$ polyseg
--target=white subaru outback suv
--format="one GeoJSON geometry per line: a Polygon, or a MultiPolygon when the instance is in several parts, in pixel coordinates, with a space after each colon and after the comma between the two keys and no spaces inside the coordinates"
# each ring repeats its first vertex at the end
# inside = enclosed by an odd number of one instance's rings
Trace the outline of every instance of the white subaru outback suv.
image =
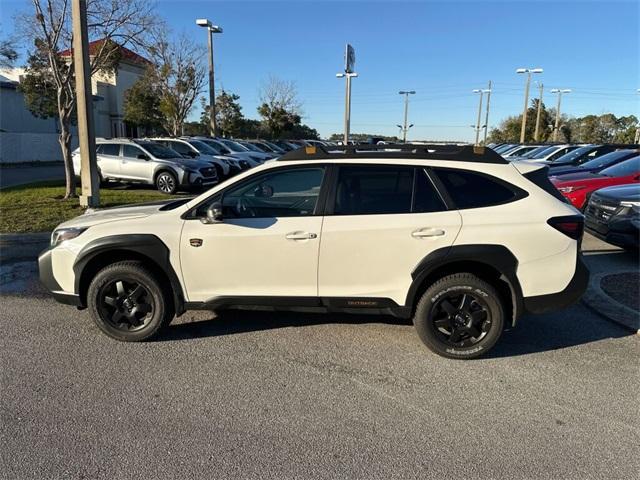
{"type": "Polygon", "coordinates": [[[40,278],[58,301],[88,309],[99,328],[108,335],[122,341],[140,341],[156,334],[176,316],[190,309],[259,308],[333,312],[380,313],[412,319],[420,338],[432,351],[450,358],[475,358],[486,352],[495,344],[505,327],[512,327],[524,312],[543,312],[576,302],[586,287],[588,274],[580,255],[583,217],[563,200],[547,179],[546,167],[516,162],[510,163],[491,150],[467,146],[385,145],[360,150],[355,146],[341,147],[340,151],[328,152],[319,147],[306,147],[234,177],[195,198],[93,211],[60,225],[52,234],[51,246],[39,256],[40,278]]]}

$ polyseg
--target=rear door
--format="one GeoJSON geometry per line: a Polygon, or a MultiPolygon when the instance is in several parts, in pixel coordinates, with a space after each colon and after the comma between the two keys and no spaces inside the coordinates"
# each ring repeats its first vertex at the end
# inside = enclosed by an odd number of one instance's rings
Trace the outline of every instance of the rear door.
{"type": "Polygon", "coordinates": [[[319,296],[324,297],[337,297],[390,299],[403,306],[412,280],[411,273],[425,256],[437,249],[452,245],[461,228],[461,217],[457,211],[448,210],[425,170],[421,167],[377,165],[341,165],[338,169],[336,183],[328,203],[326,215],[323,221],[319,269],[319,296]]]}
{"type": "Polygon", "coordinates": [[[114,143],[101,143],[96,146],[97,160],[98,167],[103,178],[119,178],[121,169],[120,144],[114,143]]]}

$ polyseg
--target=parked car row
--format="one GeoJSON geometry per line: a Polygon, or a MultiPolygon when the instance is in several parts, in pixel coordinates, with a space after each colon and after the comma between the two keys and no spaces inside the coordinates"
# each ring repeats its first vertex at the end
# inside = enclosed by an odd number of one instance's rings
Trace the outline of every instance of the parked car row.
{"type": "MultiPolygon", "coordinates": [[[[271,142],[264,140],[236,140],[199,136],[191,137],[156,137],[137,139],[96,139],[96,148],[98,171],[101,184],[105,184],[111,181],[153,185],[163,193],[172,194],[179,190],[187,190],[210,187],[245,170],[252,168],[292,150],[310,145],[320,145],[330,148],[330,143],[313,140],[282,140],[271,142]]],[[[76,149],[72,156],[76,175],[80,175],[81,169],[80,149],[76,149]]]]}

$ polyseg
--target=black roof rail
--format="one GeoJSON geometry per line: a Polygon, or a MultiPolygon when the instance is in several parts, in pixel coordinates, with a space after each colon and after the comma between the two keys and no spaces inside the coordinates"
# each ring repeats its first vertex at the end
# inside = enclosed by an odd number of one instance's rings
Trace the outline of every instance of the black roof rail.
{"type": "Polygon", "coordinates": [[[367,145],[344,145],[332,147],[328,149],[321,146],[307,146],[289,152],[279,157],[278,161],[314,160],[331,159],[380,158],[390,159],[394,158],[401,159],[419,159],[440,160],[505,164],[510,163],[490,148],[480,146],[464,145],[405,144],[385,144],[377,145],[369,144],[367,145]]]}

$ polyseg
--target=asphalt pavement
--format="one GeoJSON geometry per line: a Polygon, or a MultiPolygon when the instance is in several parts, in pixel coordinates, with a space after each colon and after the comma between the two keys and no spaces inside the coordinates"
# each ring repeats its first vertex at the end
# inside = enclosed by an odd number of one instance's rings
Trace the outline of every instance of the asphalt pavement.
{"type": "MultiPolygon", "coordinates": [[[[29,294],[6,290],[0,302],[0,477],[11,479],[40,478],[168,479],[183,478],[392,478],[638,479],[640,435],[640,339],[579,304],[558,313],[523,317],[516,329],[507,332],[489,356],[475,361],[454,361],[435,356],[422,345],[410,324],[389,317],[256,312],[189,313],[177,320],[158,341],[134,344],[119,343],[99,333],[86,313],[50,300],[33,280],[19,287],[29,294]]],[[[626,254],[613,250],[596,254],[600,267],[608,255],[623,262],[626,254]]]]}

